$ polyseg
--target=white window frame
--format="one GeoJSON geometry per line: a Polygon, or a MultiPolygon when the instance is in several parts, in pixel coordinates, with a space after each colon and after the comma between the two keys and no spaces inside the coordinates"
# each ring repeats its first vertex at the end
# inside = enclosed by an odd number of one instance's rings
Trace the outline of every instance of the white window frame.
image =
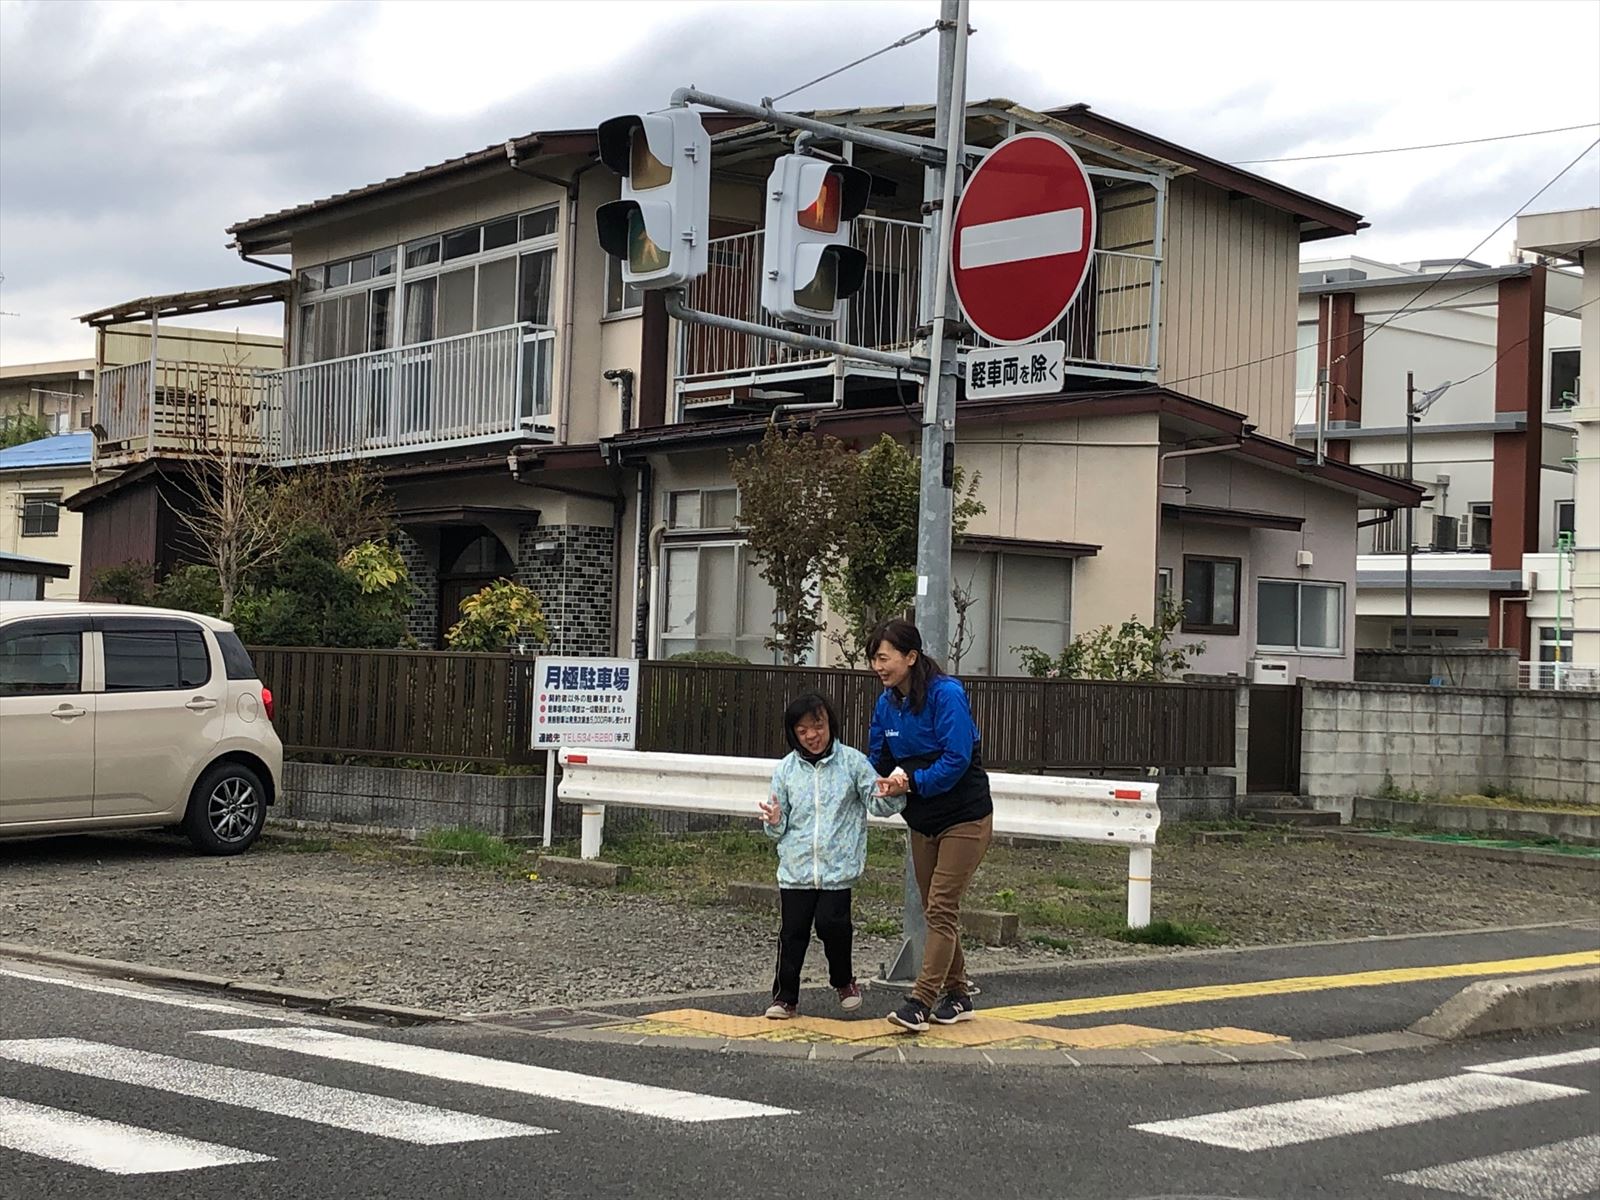
{"type": "Polygon", "coordinates": [[[1345,657],[1346,626],[1348,621],[1348,587],[1344,582],[1327,580],[1302,580],[1263,576],[1256,579],[1257,589],[1255,608],[1257,627],[1257,649],[1271,652],[1323,657],[1345,657]],[[1338,638],[1337,647],[1307,646],[1301,640],[1302,591],[1307,588],[1334,589],[1339,597],[1339,615],[1335,626],[1338,638]],[[1295,587],[1294,619],[1295,623],[1295,645],[1286,645],[1262,641],[1260,630],[1263,607],[1261,593],[1262,585],[1284,585],[1295,587]]]}
{"type": "Polygon", "coordinates": [[[1575,387],[1573,404],[1569,406],[1557,404],[1554,389],[1555,380],[1554,375],[1555,355],[1564,353],[1578,355],[1580,373],[1582,368],[1580,347],[1574,346],[1548,347],[1547,354],[1545,385],[1547,411],[1554,413],[1570,413],[1577,405],[1576,383],[1581,379],[1581,374],[1575,377],[1575,387]]]}
{"type": "Polygon", "coordinates": [[[620,320],[636,318],[642,316],[644,290],[621,281],[622,260],[606,253],[604,273],[602,279],[602,293],[603,305],[602,320],[620,320]],[[614,309],[611,306],[611,288],[613,271],[617,274],[622,291],[622,306],[614,309]],[[637,303],[632,305],[627,304],[628,295],[630,291],[636,294],[637,303]]]}
{"type": "Polygon", "coordinates": [[[1564,508],[1570,510],[1572,515],[1569,522],[1575,537],[1576,533],[1576,499],[1559,499],[1554,502],[1554,522],[1552,528],[1552,546],[1558,544],[1562,529],[1562,512],[1564,508]]]}
{"type": "MultiPolygon", "coordinates": [[[[1019,676],[1001,675],[998,663],[1010,655],[1010,646],[1001,644],[1005,618],[1004,607],[1006,558],[1035,558],[1064,563],[1067,578],[1066,617],[1063,634],[1063,645],[1070,644],[1073,634],[1074,591],[1076,583],[1076,572],[1073,559],[1069,556],[1046,554],[1031,554],[1021,549],[1016,550],[967,548],[964,552],[972,554],[980,560],[988,558],[993,560],[990,590],[987,600],[987,641],[989,649],[986,661],[979,667],[963,655],[960,672],[1000,678],[1014,678],[1019,676]]],[[[944,656],[935,654],[942,662],[944,656]]]]}
{"type": "MultiPolygon", "coordinates": [[[[665,624],[668,607],[669,581],[668,557],[670,552],[677,551],[733,548],[735,589],[732,643],[737,647],[742,638],[741,631],[750,628],[743,582],[750,567],[748,542],[744,538],[713,534],[705,537],[669,537],[662,542],[658,584],[656,589],[655,646],[658,654],[666,656],[666,641],[691,641],[697,648],[703,637],[699,627],[691,634],[668,630],[665,624]]],[[[753,666],[782,665],[782,653],[762,646],[748,654],[753,666]],[[763,655],[771,656],[763,662],[763,655]]],[[[806,656],[812,666],[818,661],[820,634],[806,656]]],[[[772,624],[770,620],[762,626],[761,638],[771,636],[772,624]]],[[[698,561],[696,587],[700,586],[698,561]]]]}
{"type": "Polygon", "coordinates": [[[709,532],[730,531],[738,529],[738,518],[742,511],[742,502],[738,494],[738,488],[731,487],[720,487],[677,489],[669,490],[666,494],[665,510],[668,530],[675,533],[685,531],[709,532]],[[734,524],[710,526],[703,524],[707,497],[725,495],[733,492],[735,499],[734,503],[735,519],[734,524]],[[675,511],[679,497],[695,496],[698,500],[702,523],[691,525],[676,524],[675,511]]]}
{"type": "Polygon", "coordinates": [[[59,489],[36,489],[21,491],[18,496],[18,528],[20,537],[29,538],[48,538],[59,537],[61,532],[61,512],[63,505],[63,492],[59,489]],[[30,501],[43,501],[54,504],[56,528],[47,532],[27,532],[27,510],[30,501]]]}

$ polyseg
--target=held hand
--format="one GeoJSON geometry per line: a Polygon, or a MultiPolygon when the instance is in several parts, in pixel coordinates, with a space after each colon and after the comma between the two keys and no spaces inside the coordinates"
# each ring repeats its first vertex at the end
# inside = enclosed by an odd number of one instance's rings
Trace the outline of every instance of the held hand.
{"type": "Polygon", "coordinates": [[[879,780],[877,784],[878,795],[882,797],[906,795],[909,790],[909,780],[903,769],[897,767],[888,777],[879,780]]]}
{"type": "Polygon", "coordinates": [[[781,807],[776,797],[774,796],[757,805],[767,825],[777,826],[781,820],[781,807]]]}

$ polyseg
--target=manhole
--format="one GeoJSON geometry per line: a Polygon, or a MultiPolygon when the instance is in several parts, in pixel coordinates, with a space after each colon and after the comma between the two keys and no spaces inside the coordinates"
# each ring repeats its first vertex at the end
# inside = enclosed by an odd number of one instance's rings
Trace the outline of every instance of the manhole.
{"type": "Polygon", "coordinates": [[[562,1007],[551,1007],[538,1010],[485,1015],[475,1018],[475,1022],[526,1031],[537,1031],[581,1027],[590,1027],[615,1023],[625,1019],[617,1015],[562,1007]]]}

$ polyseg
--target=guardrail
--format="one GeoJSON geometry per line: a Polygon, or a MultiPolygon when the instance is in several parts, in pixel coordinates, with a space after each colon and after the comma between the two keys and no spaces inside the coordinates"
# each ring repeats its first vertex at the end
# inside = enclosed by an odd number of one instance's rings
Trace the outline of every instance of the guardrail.
{"type": "MultiPolygon", "coordinates": [[[[558,756],[563,771],[557,794],[560,801],[582,804],[581,857],[598,858],[603,842],[604,811],[606,804],[749,818],[767,796],[775,760],[606,749],[562,750],[558,756]]],[[[994,805],[994,834],[1045,839],[1129,845],[1127,924],[1134,928],[1150,924],[1152,851],[1160,821],[1157,784],[1025,775],[991,772],[989,778],[994,805]]],[[[871,818],[873,825],[904,827],[898,818],[871,818]]]]}

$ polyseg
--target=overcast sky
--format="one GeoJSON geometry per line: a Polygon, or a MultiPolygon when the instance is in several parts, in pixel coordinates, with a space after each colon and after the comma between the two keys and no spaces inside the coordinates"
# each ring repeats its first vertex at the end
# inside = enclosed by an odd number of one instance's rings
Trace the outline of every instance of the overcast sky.
{"type": "MultiPolygon", "coordinates": [[[[618,110],[661,107],[679,84],[751,99],[778,93],[933,21],[936,1],[647,2],[357,3],[78,3],[73,0],[0,0],[0,323],[0,357],[6,364],[92,355],[92,340],[75,315],[141,295],[229,284],[265,276],[225,248],[227,224],[380,179],[540,128],[589,125],[618,110]]],[[[1268,2],[973,0],[968,97],[1006,97],[1037,109],[1076,101],[1227,161],[1406,146],[1600,121],[1600,2],[1593,0],[1268,2]]],[[[1600,133],[1593,129],[1484,145],[1251,168],[1365,215],[1373,227],[1356,238],[1312,243],[1310,258],[1353,252],[1391,261],[1463,255],[1600,133]]],[[[788,104],[809,107],[930,101],[935,82],[936,38],[929,37],[802,93],[788,104]]],[[[1532,212],[1600,203],[1600,152],[1592,152],[1532,207],[1532,212]]],[[[280,316],[272,308],[211,319],[214,325],[275,332],[280,316]]],[[[1477,253],[1487,262],[1508,260],[1514,225],[1477,253]]]]}

